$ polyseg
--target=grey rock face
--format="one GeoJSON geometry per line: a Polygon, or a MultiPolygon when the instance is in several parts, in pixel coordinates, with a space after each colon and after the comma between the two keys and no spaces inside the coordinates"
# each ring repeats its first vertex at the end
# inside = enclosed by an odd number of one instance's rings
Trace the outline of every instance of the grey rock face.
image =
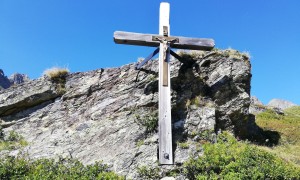
{"type": "Polygon", "coordinates": [[[250,100],[251,102],[251,104],[264,106],[264,104],[255,96],[251,96],[250,100]]]}
{"type": "Polygon", "coordinates": [[[0,89],[6,89],[15,84],[20,84],[26,82],[30,80],[28,76],[24,74],[22,74],[16,73],[12,75],[8,78],[4,74],[4,72],[1,68],[0,70],[0,89]]]}
{"type": "Polygon", "coordinates": [[[16,84],[20,84],[26,82],[30,80],[28,76],[24,74],[16,73],[14,74],[9,77],[9,82],[10,80],[11,85],[16,84]]]}
{"type": "Polygon", "coordinates": [[[60,95],[56,90],[54,85],[48,80],[42,78],[37,80],[28,83],[13,87],[12,86],[10,90],[2,90],[0,96],[0,116],[5,116],[13,114],[29,108],[34,106],[39,105],[47,101],[52,100],[59,96],[60,95]]]}
{"type": "Polygon", "coordinates": [[[280,99],[272,99],[268,104],[269,108],[270,107],[278,108],[283,110],[293,106],[297,106],[297,104],[295,104],[289,101],[280,99]]]}
{"type": "MultiPolygon", "coordinates": [[[[118,173],[134,179],[138,178],[137,168],[141,166],[158,167],[157,160],[158,138],[157,129],[151,130],[145,122],[157,118],[158,98],[158,61],[149,61],[139,73],[135,70],[135,64],[130,64],[117,68],[102,69],[81,73],[73,73],[67,77],[65,87],[65,94],[58,93],[57,86],[52,82],[43,78],[25,83],[9,89],[0,91],[0,118],[6,126],[5,131],[15,130],[28,141],[30,145],[19,151],[27,154],[31,158],[55,158],[59,156],[76,158],[86,164],[101,160],[118,173]]],[[[187,63],[181,65],[177,60],[171,59],[172,118],[174,155],[177,168],[191,156],[200,156],[202,149],[196,146],[196,141],[204,137],[200,134],[205,131],[210,132],[212,137],[217,130],[229,130],[240,136],[247,136],[247,121],[249,117],[251,67],[248,57],[232,50],[220,51],[194,53],[190,55],[182,55],[187,63]],[[188,143],[188,148],[179,147],[180,142],[188,143]]],[[[163,176],[171,167],[161,167],[163,176]]]]}
{"type": "Polygon", "coordinates": [[[5,75],[2,69],[0,69],[0,87],[4,88],[5,89],[9,87],[10,87],[10,81],[9,80],[5,75]]]}
{"type": "Polygon", "coordinates": [[[257,97],[253,96],[252,95],[250,99],[251,103],[249,109],[249,113],[256,114],[266,111],[267,107],[265,106],[264,105],[257,97]]]}

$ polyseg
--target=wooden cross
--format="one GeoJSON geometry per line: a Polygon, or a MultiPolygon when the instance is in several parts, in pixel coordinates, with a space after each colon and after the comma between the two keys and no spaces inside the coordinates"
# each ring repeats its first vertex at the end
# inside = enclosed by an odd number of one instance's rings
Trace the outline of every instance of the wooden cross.
{"type": "Polygon", "coordinates": [[[124,44],[146,46],[158,47],[151,55],[144,59],[144,61],[137,65],[136,69],[138,69],[159,52],[159,120],[159,160],[160,164],[173,164],[172,136],[171,113],[171,105],[170,82],[170,75],[169,60],[170,54],[180,60],[180,56],[179,56],[169,48],[171,47],[180,49],[199,50],[209,50],[213,49],[214,45],[214,40],[210,39],[191,38],[174,36],[170,36],[170,30],[169,19],[170,7],[169,3],[164,2],[160,4],[159,31],[159,35],[150,34],[146,34],[127,32],[118,31],[114,32],[114,39],[115,43],[120,44],[124,44]]]}

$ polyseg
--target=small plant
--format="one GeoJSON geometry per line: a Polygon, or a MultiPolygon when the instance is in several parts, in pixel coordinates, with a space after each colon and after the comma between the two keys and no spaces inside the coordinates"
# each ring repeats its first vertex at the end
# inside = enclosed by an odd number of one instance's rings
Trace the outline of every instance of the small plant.
{"type": "Polygon", "coordinates": [[[146,180],[153,180],[160,179],[159,170],[159,168],[152,168],[145,166],[140,166],[142,167],[138,167],[137,171],[138,170],[139,177],[146,180]]]}
{"type": "Polygon", "coordinates": [[[233,136],[225,132],[218,135],[217,143],[213,144],[209,143],[203,145],[204,151],[204,155],[195,159],[191,159],[184,164],[184,173],[188,179],[297,179],[300,175],[300,169],[267,152],[260,149],[252,145],[238,142],[233,136]]]}
{"type": "Polygon", "coordinates": [[[206,129],[208,130],[199,131],[201,132],[192,131],[192,132],[188,134],[190,138],[194,138],[193,139],[198,141],[202,144],[203,144],[211,142],[212,143],[216,141],[216,135],[214,131],[214,129],[206,129]]]}
{"type": "Polygon", "coordinates": [[[43,74],[50,78],[52,82],[56,84],[56,89],[58,93],[59,94],[64,94],[66,92],[65,85],[66,81],[66,77],[69,73],[69,70],[66,68],[52,67],[54,68],[52,68],[45,70],[43,74]]]}
{"type": "Polygon", "coordinates": [[[144,145],[144,140],[140,140],[136,143],[137,147],[143,146],[141,145],[144,145]]]}
{"type": "Polygon", "coordinates": [[[194,105],[198,107],[202,104],[201,103],[200,97],[196,97],[191,100],[191,105],[194,105]]]}
{"type": "Polygon", "coordinates": [[[137,115],[136,116],[136,120],[135,122],[140,125],[145,127],[146,129],[146,134],[148,134],[156,131],[158,126],[158,115],[157,113],[153,113],[151,114],[143,116],[137,115]]]}
{"type": "MultiPolygon", "coordinates": [[[[9,150],[18,149],[16,148],[26,146],[28,145],[27,141],[25,141],[23,137],[16,132],[14,131],[10,131],[8,136],[5,138],[4,139],[4,134],[0,141],[0,150],[9,150]]],[[[0,133],[1,135],[1,130],[0,133]]]]}
{"type": "Polygon", "coordinates": [[[9,132],[9,136],[7,137],[7,141],[12,141],[10,142],[14,141],[17,142],[15,141],[19,141],[24,138],[16,132],[12,130],[12,131],[9,132]]]}
{"type": "Polygon", "coordinates": [[[51,79],[53,80],[57,79],[64,78],[69,74],[69,70],[67,68],[53,67],[49,69],[46,69],[43,74],[47,76],[51,79]]]}
{"type": "Polygon", "coordinates": [[[189,147],[189,146],[188,142],[178,142],[178,144],[179,148],[184,149],[188,149],[189,147]]]}
{"type": "Polygon", "coordinates": [[[156,81],[158,77],[157,75],[150,74],[148,78],[150,82],[152,81],[156,81]]]}

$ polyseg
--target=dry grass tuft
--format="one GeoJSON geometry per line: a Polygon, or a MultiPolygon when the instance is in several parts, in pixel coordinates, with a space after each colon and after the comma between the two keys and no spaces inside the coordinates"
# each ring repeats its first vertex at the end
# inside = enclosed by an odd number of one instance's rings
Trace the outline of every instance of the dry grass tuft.
{"type": "Polygon", "coordinates": [[[69,69],[67,68],[53,67],[49,69],[46,69],[43,73],[43,74],[52,79],[61,78],[62,78],[69,74],[69,69]]]}
{"type": "Polygon", "coordinates": [[[69,69],[66,68],[55,67],[45,70],[43,74],[51,79],[52,83],[56,86],[56,91],[60,94],[64,94],[66,91],[65,85],[66,83],[66,77],[69,73],[69,69]]]}

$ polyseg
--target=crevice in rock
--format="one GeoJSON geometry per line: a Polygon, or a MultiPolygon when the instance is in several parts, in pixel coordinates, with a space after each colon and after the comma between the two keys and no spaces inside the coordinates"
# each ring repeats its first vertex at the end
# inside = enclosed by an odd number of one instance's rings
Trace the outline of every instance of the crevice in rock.
{"type": "Polygon", "coordinates": [[[11,115],[23,111],[32,107],[37,106],[45,102],[53,100],[60,96],[61,95],[57,94],[51,90],[49,90],[36,94],[34,94],[12,104],[5,106],[1,108],[1,112],[0,117],[11,115]]]}

